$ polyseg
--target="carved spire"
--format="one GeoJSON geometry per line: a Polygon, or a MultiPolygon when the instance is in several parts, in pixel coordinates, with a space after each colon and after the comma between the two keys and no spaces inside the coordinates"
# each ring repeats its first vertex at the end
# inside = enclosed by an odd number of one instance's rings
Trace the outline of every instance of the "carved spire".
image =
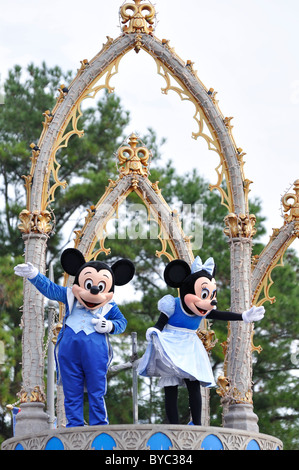
{"type": "Polygon", "coordinates": [[[135,4],[129,3],[125,3],[120,9],[120,14],[124,25],[122,29],[124,33],[142,33],[149,34],[153,33],[154,29],[153,25],[155,16],[155,10],[152,4],[148,3],[142,4],[143,0],[133,0],[135,4]],[[130,23],[127,26],[126,23],[130,23]]]}

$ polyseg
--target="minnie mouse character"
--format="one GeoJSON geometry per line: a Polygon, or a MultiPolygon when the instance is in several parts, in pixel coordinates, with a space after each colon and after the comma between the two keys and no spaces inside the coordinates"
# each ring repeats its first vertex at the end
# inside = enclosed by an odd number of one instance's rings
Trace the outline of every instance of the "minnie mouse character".
{"type": "Polygon", "coordinates": [[[57,285],[43,275],[30,263],[20,264],[15,267],[15,274],[27,278],[46,298],[64,303],[66,307],[63,325],[58,337],[55,349],[58,382],[62,382],[65,398],[65,410],[67,421],[67,427],[84,426],[83,411],[84,386],[86,386],[89,400],[89,425],[96,425],[108,424],[108,420],[104,397],[107,387],[106,376],[108,368],[113,356],[108,334],[121,334],[126,328],[127,322],[113,299],[115,285],[119,286],[127,284],[134,276],[135,269],[133,263],[126,259],[119,260],[110,267],[105,263],[98,261],[92,261],[86,262],[83,255],[79,250],[71,248],[62,252],[61,259],[61,264],[66,273],[75,277],[72,289],[57,285]]]}
{"type": "Polygon", "coordinates": [[[164,388],[166,416],[170,424],[179,424],[177,403],[178,385],[186,384],[189,396],[189,403],[193,424],[201,425],[201,395],[200,386],[209,387],[216,386],[214,379],[208,355],[196,332],[203,317],[213,320],[238,321],[250,322],[262,319],[265,312],[264,307],[254,307],[240,314],[216,309],[217,304],[214,260],[210,257],[203,265],[200,257],[196,257],[191,267],[183,260],[174,260],[167,265],[164,272],[164,278],[167,285],[178,288],[181,296],[176,298],[168,294],[158,301],[158,308],[161,313],[157,323],[146,331],[146,337],[149,342],[147,349],[140,361],[138,371],[140,375],[149,377],[154,376],[161,377],[159,385],[164,388]]]}

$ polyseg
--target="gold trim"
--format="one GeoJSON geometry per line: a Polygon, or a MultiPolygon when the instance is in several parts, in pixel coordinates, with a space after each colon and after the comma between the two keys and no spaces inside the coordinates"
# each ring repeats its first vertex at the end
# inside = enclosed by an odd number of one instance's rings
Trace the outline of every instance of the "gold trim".
{"type": "Polygon", "coordinates": [[[263,350],[263,348],[259,345],[260,346],[255,346],[253,342],[253,338],[255,333],[254,329],[251,334],[251,351],[254,352],[256,351],[259,355],[263,350]]]}
{"type": "Polygon", "coordinates": [[[299,179],[297,179],[294,183],[294,187],[293,187],[295,194],[291,193],[288,193],[283,196],[281,201],[284,209],[284,217],[285,223],[289,223],[293,221],[295,221],[298,230],[299,228],[299,179]],[[288,202],[292,199],[293,203],[288,202]],[[289,214],[286,213],[289,212],[289,214]]]}
{"type": "Polygon", "coordinates": [[[217,384],[219,388],[216,389],[216,393],[221,397],[223,398],[227,396],[229,393],[230,388],[229,384],[229,380],[227,377],[223,376],[219,376],[217,380],[217,384]]]}
{"type": "Polygon", "coordinates": [[[20,403],[26,403],[31,402],[29,403],[36,402],[44,403],[46,402],[46,398],[45,394],[41,388],[40,386],[35,386],[32,390],[29,396],[28,395],[28,394],[23,387],[21,390],[17,394],[17,395],[20,399],[20,403]]]}
{"type": "Polygon", "coordinates": [[[228,236],[232,238],[237,238],[241,237],[246,238],[252,238],[256,233],[255,225],[256,221],[256,218],[254,214],[246,215],[242,214],[238,216],[233,213],[229,213],[224,219],[227,228],[224,229],[224,233],[228,236]]]}
{"type": "Polygon", "coordinates": [[[36,233],[49,234],[53,231],[53,226],[51,222],[51,214],[48,210],[40,211],[34,211],[32,212],[24,208],[19,215],[21,222],[18,226],[19,230],[23,233],[36,233]]]}
{"type": "Polygon", "coordinates": [[[232,388],[232,384],[230,382],[229,378],[225,376],[219,376],[217,380],[218,389],[216,389],[216,393],[221,397],[223,402],[228,401],[233,401],[233,403],[240,404],[244,403],[251,404],[253,403],[252,396],[252,391],[248,390],[243,396],[236,387],[232,388]]]}
{"type": "Polygon", "coordinates": [[[202,342],[207,352],[209,352],[214,348],[218,341],[216,337],[215,331],[210,329],[199,329],[196,331],[197,335],[202,342]]]}
{"type": "MultiPolygon", "coordinates": [[[[272,304],[274,303],[276,299],[275,296],[270,297],[270,289],[274,282],[272,278],[272,272],[276,267],[280,267],[284,266],[283,258],[285,253],[288,248],[293,242],[296,239],[297,235],[293,235],[278,251],[278,252],[274,254],[270,265],[268,266],[264,276],[263,277],[252,296],[252,304],[259,306],[268,301],[272,304]],[[261,294],[264,296],[260,298],[261,294]]],[[[266,248],[272,243],[269,242],[266,248]]],[[[262,254],[258,257],[261,258],[262,254]]],[[[263,252],[266,250],[264,248],[263,252]]]]}
{"type": "MultiPolygon", "coordinates": [[[[232,189],[230,186],[230,179],[226,162],[221,150],[220,144],[217,136],[208,119],[205,115],[204,111],[184,85],[174,74],[170,72],[168,68],[157,58],[151,54],[157,65],[157,73],[166,81],[166,86],[162,88],[162,93],[167,95],[170,90],[176,92],[182,101],[188,100],[195,105],[195,111],[193,118],[196,122],[198,126],[198,132],[192,132],[192,138],[196,140],[201,137],[206,141],[209,149],[217,153],[220,159],[220,163],[215,169],[217,176],[217,182],[210,186],[210,190],[217,189],[221,196],[221,203],[227,208],[229,212],[233,212],[234,208],[232,194],[232,189]],[[222,184],[224,175],[227,182],[227,191],[223,190],[222,184]],[[177,83],[172,84],[172,79],[177,83]]],[[[192,67],[192,73],[200,84],[205,88],[195,72],[192,67]]],[[[229,134],[236,151],[238,155],[236,144],[230,131],[229,134]]],[[[165,39],[163,44],[170,50],[168,43],[165,39]]],[[[243,162],[241,173],[244,178],[243,162]]],[[[187,62],[187,68],[190,69],[190,67],[187,62]]],[[[183,61],[177,56],[181,62],[183,61]]],[[[221,112],[217,106],[218,111],[221,112]]]]}
{"type": "Polygon", "coordinates": [[[127,3],[123,5],[120,9],[120,13],[122,20],[123,25],[122,30],[125,33],[139,33],[152,34],[154,30],[153,25],[154,24],[155,12],[154,6],[148,3],[144,4],[140,3],[144,0],[134,0],[134,4],[127,3]],[[147,14],[143,13],[147,12],[147,14]],[[128,25],[125,23],[129,23],[128,25]]]}
{"type": "Polygon", "coordinates": [[[119,148],[117,154],[120,165],[124,165],[119,167],[119,171],[122,176],[133,174],[133,175],[138,174],[142,176],[147,176],[148,172],[147,169],[148,165],[148,161],[150,157],[150,152],[146,147],[142,146],[137,147],[138,139],[136,135],[132,133],[129,138],[129,146],[123,146],[119,148]]]}

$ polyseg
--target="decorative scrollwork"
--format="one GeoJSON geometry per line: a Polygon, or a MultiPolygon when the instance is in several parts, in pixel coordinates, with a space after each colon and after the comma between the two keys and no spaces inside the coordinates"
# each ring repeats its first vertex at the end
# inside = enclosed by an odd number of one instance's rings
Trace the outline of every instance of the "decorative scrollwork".
{"type": "Polygon", "coordinates": [[[283,196],[281,201],[285,212],[284,217],[285,223],[289,223],[293,221],[295,221],[297,226],[298,224],[299,226],[299,179],[297,179],[294,183],[294,190],[295,194],[291,193],[288,193],[283,196]],[[293,203],[288,202],[292,199],[293,203]]]}
{"type": "Polygon", "coordinates": [[[228,394],[229,390],[229,381],[227,377],[223,376],[219,376],[217,380],[217,384],[219,388],[216,389],[216,393],[223,398],[228,394]]]}
{"type": "Polygon", "coordinates": [[[30,398],[29,397],[30,402],[38,402],[45,403],[46,399],[45,393],[42,391],[40,386],[35,386],[31,393],[30,398]]]}
{"type": "Polygon", "coordinates": [[[255,332],[253,329],[251,336],[251,348],[252,352],[256,351],[259,355],[263,350],[263,348],[259,345],[260,346],[255,346],[253,342],[253,339],[255,332]]]}
{"type": "Polygon", "coordinates": [[[53,119],[53,115],[51,111],[50,110],[46,110],[43,114],[44,118],[45,116],[45,121],[42,123],[44,127],[47,127],[53,119]]]}
{"type": "Polygon", "coordinates": [[[219,388],[215,392],[224,400],[229,399],[227,398],[233,399],[234,403],[239,403],[239,404],[243,403],[252,404],[252,390],[248,390],[243,396],[240,392],[236,387],[231,386],[229,378],[224,376],[219,376],[217,380],[217,384],[219,388]]]}
{"type": "Polygon", "coordinates": [[[129,141],[129,145],[120,147],[117,154],[120,164],[124,166],[119,168],[121,175],[136,174],[143,176],[147,176],[148,161],[150,157],[150,154],[147,148],[142,146],[137,147],[138,142],[138,138],[135,134],[131,134],[129,141]]]}
{"type": "Polygon", "coordinates": [[[35,386],[28,397],[28,392],[26,392],[23,387],[17,395],[20,399],[20,403],[36,402],[45,403],[46,399],[45,393],[42,390],[40,386],[35,386]]]}
{"type": "Polygon", "coordinates": [[[35,211],[31,212],[26,209],[21,211],[19,217],[21,222],[18,226],[19,230],[23,233],[37,233],[48,234],[52,231],[53,227],[51,221],[51,214],[48,210],[40,211],[35,211]]]}
{"type": "Polygon", "coordinates": [[[234,238],[242,237],[247,238],[251,238],[255,235],[256,231],[255,227],[256,218],[254,214],[246,215],[242,214],[238,216],[234,213],[229,213],[224,220],[227,227],[224,229],[224,233],[228,236],[234,238]]]}
{"type": "Polygon", "coordinates": [[[207,352],[209,352],[214,348],[218,341],[218,340],[214,331],[209,329],[198,329],[196,333],[199,338],[202,342],[207,352]]]}
{"type": "MultiPolygon", "coordinates": [[[[177,92],[182,101],[188,100],[193,103],[195,107],[195,111],[193,118],[196,122],[198,126],[198,130],[196,132],[192,132],[192,138],[196,140],[200,137],[204,139],[208,145],[208,149],[217,153],[220,159],[220,164],[215,168],[218,178],[216,184],[210,185],[211,190],[216,189],[220,192],[222,204],[227,207],[228,211],[232,212],[233,208],[233,204],[230,186],[225,191],[222,186],[222,182],[224,178],[226,170],[226,166],[219,142],[208,121],[201,106],[197,103],[195,101],[189,92],[165,66],[155,58],[157,64],[158,74],[164,78],[166,83],[166,86],[162,88],[162,93],[167,95],[170,90],[177,92]],[[171,83],[173,79],[176,83],[171,83]]],[[[199,82],[203,86],[193,69],[193,63],[188,60],[186,66],[199,82]]],[[[161,43],[170,50],[168,45],[168,41],[164,40],[161,43]]],[[[242,166],[240,163],[243,179],[244,177],[243,167],[244,163],[242,160],[242,166]]],[[[235,149],[238,156],[237,147],[234,142],[235,149]]],[[[182,61],[177,55],[175,55],[177,60],[182,61]]],[[[230,131],[231,140],[234,141],[230,131]]],[[[240,156],[243,157],[244,153],[240,156]]]]}
{"type": "Polygon", "coordinates": [[[122,22],[124,25],[122,29],[124,33],[144,33],[149,34],[153,33],[154,29],[153,27],[155,15],[155,11],[154,6],[148,3],[142,4],[140,3],[144,0],[134,0],[134,4],[127,3],[123,5],[120,9],[120,14],[122,18],[122,22]],[[129,22],[129,25],[124,24],[129,22]],[[143,13],[147,12],[147,14],[143,13]]]}

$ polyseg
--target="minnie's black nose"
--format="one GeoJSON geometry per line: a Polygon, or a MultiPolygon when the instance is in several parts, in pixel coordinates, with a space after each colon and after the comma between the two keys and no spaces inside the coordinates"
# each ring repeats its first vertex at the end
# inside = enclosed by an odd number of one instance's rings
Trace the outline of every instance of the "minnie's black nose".
{"type": "Polygon", "coordinates": [[[98,294],[100,289],[99,288],[98,286],[92,286],[90,289],[90,293],[96,295],[98,294]]]}
{"type": "Polygon", "coordinates": [[[217,300],[212,300],[211,303],[212,306],[217,306],[217,300]]]}

